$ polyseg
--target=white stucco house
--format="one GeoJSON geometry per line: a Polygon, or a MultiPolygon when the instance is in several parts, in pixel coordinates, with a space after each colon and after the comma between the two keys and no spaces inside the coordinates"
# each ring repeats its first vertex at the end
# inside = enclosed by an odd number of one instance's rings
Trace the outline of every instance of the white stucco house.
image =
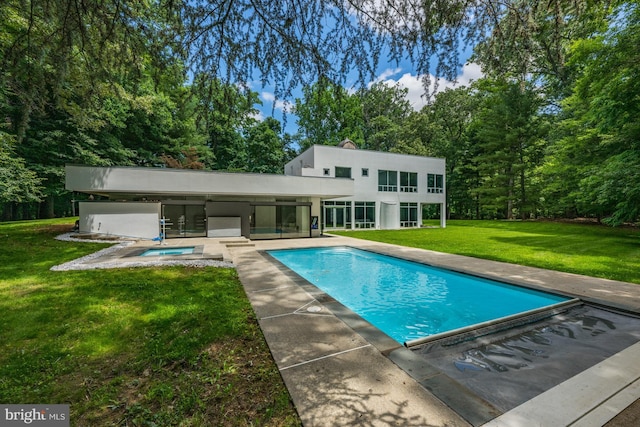
{"type": "Polygon", "coordinates": [[[338,147],[313,146],[287,164],[283,175],[217,172],[166,168],[66,166],[66,190],[89,194],[97,200],[79,201],[79,232],[104,234],[148,239],[182,237],[225,237],[242,236],[253,239],[295,238],[319,236],[324,230],[371,228],[388,229],[420,226],[423,203],[440,205],[441,226],[445,227],[445,160],[355,149],[351,141],[343,141],[338,147]]]}
{"type": "Polygon", "coordinates": [[[303,152],[285,166],[285,175],[308,177],[325,177],[349,179],[353,180],[353,195],[323,200],[322,225],[325,230],[370,228],[377,229],[393,229],[419,227],[422,223],[422,205],[429,204],[438,205],[440,212],[440,227],[446,227],[445,159],[356,149],[355,144],[346,139],[336,147],[316,145],[303,152]]]}

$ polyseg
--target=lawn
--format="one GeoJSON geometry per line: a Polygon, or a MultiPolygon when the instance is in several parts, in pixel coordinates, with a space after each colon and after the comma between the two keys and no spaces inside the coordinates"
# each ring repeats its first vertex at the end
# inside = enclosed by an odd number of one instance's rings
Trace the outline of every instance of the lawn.
{"type": "MultiPolygon", "coordinates": [[[[300,422],[234,269],[172,267],[53,272],[49,268],[109,246],[104,244],[60,242],[53,237],[72,228],[73,219],[0,223],[0,403],[70,403],[73,426],[116,425],[142,426],[153,425],[298,426],[300,422]]],[[[340,234],[396,244],[632,282],[640,284],[640,230],[632,228],[611,229],[603,226],[546,222],[450,221],[445,229],[429,228],[395,231],[359,231],[340,234]]]]}
{"type": "Polygon", "coordinates": [[[580,224],[545,221],[464,221],[456,220],[447,222],[447,228],[426,228],[395,231],[380,230],[343,232],[332,233],[364,239],[511,263],[635,283],[640,284],[640,228],[614,228],[592,224],[580,224]]]}
{"type": "Polygon", "coordinates": [[[71,408],[71,424],[75,426],[113,425],[148,426],[186,425],[284,426],[301,425],[234,269],[173,267],[119,269],[88,271],[52,272],[50,267],[91,253],[109,245],[57,241],[53,237],[70,229],[73,219],[0,223],[0,403],[69,403],[71,408]]]}

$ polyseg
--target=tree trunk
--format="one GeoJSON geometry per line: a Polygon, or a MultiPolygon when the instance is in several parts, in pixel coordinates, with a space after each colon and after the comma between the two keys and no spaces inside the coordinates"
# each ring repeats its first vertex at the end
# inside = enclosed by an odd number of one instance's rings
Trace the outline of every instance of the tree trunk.
{"type": "Polygon", "coordinates": [[[508,191],[507,210],[507,214],[506,216],[508,220],[512,220],[513,218],[513,212],[514,200],[513,202],[514,194],[513,188],[514,186],[514,179],[513,174],[510,173],[508,185],[508,191]]]}
{"type": "Polygon", "coordinates": [[[55,200],[53,195],[48,195],[41,204],[40,209],[40,218],[47,218],[47,219],[55,217],[54,206],[55,208],[55,200]]]}
{"type": "Polygon", "coordinates": [[[3,204],[2,217],[2,221],[9,221],[13,220],[14,210],[14,203],[12,202],[7,202],[3,204]]]}

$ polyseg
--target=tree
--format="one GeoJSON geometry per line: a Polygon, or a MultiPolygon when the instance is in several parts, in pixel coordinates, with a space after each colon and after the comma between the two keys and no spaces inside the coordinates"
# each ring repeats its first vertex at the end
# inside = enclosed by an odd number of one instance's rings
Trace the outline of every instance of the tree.
{"type": "Polygon", "coordinates": [[[94,94],[111,87],[114,75],[126,69],[138,72],[145,67],[144,54],[154,51],[154,55],[146,55],[147,59],[157,59],[156,66],[160,67],[163,60],[172,56],[171,42],[163,38],[167,20],[171,19],[170,13],[159,7],[150,8],[143,2],[130,2],[126,4],[116,0],[83,2],[81,8],[74,0],[53,0],[29,1],[7,0],[0,8],[0,42],[3,54],[0,58],[0,74],[7,89],[8,106],[12,111],[12,123],[15,128],[17,145],[21,143],[33,113],[54,102],[55,106],[80,117],[93,106],[90,101],[95,99],[94,94]],[[158,46],[162,46],[163,52],[158,52],[158,46]]]}
{"type": "Polygon", "coordinates": [[[487,2],[497,11],[488,15],[490,34],[486,37],[481,37],[474,48],[474,61],[482,64],[484,73],[494,78],[509,75],[516,78],[535,81],[545,93],[548,103],[554,103],[566,96],[573,76],[567,64],[567,57],[572,40],[587,37],[606,26],[606,18],[611,12],[611,6],[619,1],[607,1],[595,2],[587,0],[552,0],[537,2],[515,0],[500,3],[496,2],[487,2]]]}
{"type": "Polygon", "coordinates": [[[362,108],[359,96],[349,94],[342,86],[331,83],[325,78],[313,85],[303,88],[303,98],[295,101],[294,111],[298,117],[297,123],[299,128],[299,145],[303,150],[313,145],[334,145],[347,138],[351,140],[361,147],[364,142],[362,108]]]}
{"type": "Polygon", "coordinates": [[[448,89],[436,95],[433,102],[422,109],[432,123],[431,130],[433,136],[432,147],[432,155],[446,158],[447,174],[446,187],[448,214],[466,218],[479,218],[479,202],[473,190],[479,187],[479,177],[478,170],[474,163],[475,157],[480,154],[478,144],[474,144],[475,140],[471,126],[479,110],[480,99],[470,87],[462,87],[454,89],[448,89]]]}
{"type": "Polygon", "coordinates": [[[247,160],[247,171],[255,173],[267,173],[282,174],[284,169],[286,154],[286,146],[284,140],[280,137],[281,131],[281,125],[276,119],[269,117],[246,130],[247,160]]]}
{"type": "Polygon", "coordinates": [[[560,124],[563,134],[554,145],[548,164],[544,170],[548,181],[564,182],[565,186],[547,188],[547,192],[554,192],[563,202],[563,206],[573,205],[583,214],[606,217],[605,221],[613,225],[636,220],[640,217],[640,73],[637,65],[640,60],[640,7],[635,1],[620,8],[614,15],[609,29],[597,37],[576,41],[572,47],[570,62],[578,75],[572,94],[563,102],[564,116],[560,124]]]}
{"type": "MultiPolygon", "coordinates": [[[[13,143],[2,151],[14,157],[17,174],[5,177],[42,183],[45,200],[40,207],[49,216],[57,198],[66,197],[61,181],[63,163],[164,165],[167,160],[225,170],[261,169],[265,162],[250,163],[263,154],[256,147],[275,147],[274,155],[290,149],[271,134],[272,124],[259,125],[255,111],[257,95],[247,88],[256,80],[274,85],[277,97],[289,96],[293,87],[306,86],[305,98],[297,106],[301,115],[301,145],[336,142],[348,137],[361,146],[420,154],[447,153],[457,165],[467,165],[466,160],[498,140],[487,126],[470,127],[454,150],[454,128],[432,109],[427,114],[408,112],[398,89],[379,86],[363,89],[375,76],[381,55],[391,61],[408,58],[427,86],[435,62],[436,75],[454,79],[459,67],[458,54],[462,45],[477,45],[476,56],[486,74],[533,84],[555,104],[569,93],[574,93],[564,105],[563,117],[574,121],[560,126],[568,132],[553,148],[558,159],[590,140],[605,168],[598,170],[589,161],[574,160],[574,171],[590,174],[579,181],[580,195],[562,192],[566,203],[583,204],[596,203],[602,215],[613,214],[613,222],[633,217],[636,189],[631,172],[619,177],[620,165],[637,163],[636,131],[630,123],[637,123],[633,101],[620,99],[618,88],[633,94],[636,87],[624,79],[623,69],[636,82],[638,77],[622,63],[623,53],[634,59],[635,28],[627,16],[637,17],[637,2],[488,0],[480,2],[395,0],[391,3],[371,0],[258,2],[251,0],[136,1],[106,0],[5,0],[0,6],[0,111],[4,131],[13,143]],[[572,40],[599,33],[604,41],[584,55],[570,49],[572,40]],[[343,89],[348,78],[351,87],[362,88],[363,98],[343,89]],[[630,204],[610,195],[613,187],[627,195],[630,204]],[[608,15],[618,3],[630,5],[618,14],[608,15]],[[590,62],[592,53],[608,70],[590,62]],[[469,157],[457,157],[470,143],[469,157]],[[608,21],[619,27],[604,34],[608,21]],[[602,88],[600,95],[587,88],[602,88]],[[471,145],[477,136],[482,144],[471,145]],[[33,181],[28,171],[38,174],[33,181]]],[[[518,150],[520,164],[506,174],[514,177],[513,200],[521,212],[531,210],[532,168],[538,163],[539,143],[530,141],[518,150]]],[[[504,97],[494,94],[498,104],[517,105],[515,94],[507,88],[504,97]]],[[[499,181],[495,171],[486,170],[484,192],[499,181]]],[[[495,109],[487,106],[480,115],[502,126],[495,109]]],[[[473,177],[472,168],[465,170],[465,183],[473,177]]],[[[517,132],[505,130],[508,140],[517,132]]],[[[33,202],[26,202],[33,211],[37,205],[33,202]]]]}
{"type": "Polygon", "coordinates": [[[187,169],[193,169],[197,170],[204,169],[204,163],[200,161],[200,159],[194,147],[192,147],[183,150],[180,156],[174,157],[170,155],[162,155],[161,158],[164,162],[166,166],[170,168],[187,169]]]}
{"type": "Polygon", "coordinates": [[[538,111],[541,102],[532,87],[525,82],[511,82],[504,80],[495,81],[483,78],[476,85],[482,97],[482,107],[474,119],[474,129],[479,146],[480,153],[474,160],[481,178],[481,183],[477,190],[483,200],[482,207],[491,215],[512,219],[518,210],[524,219],[535,212],[532,195],[528,192],[530,174],[541,161],[544,144],[541,133],[543,129],[539,120],[538,111]]]}
{"type": "Polygon", "coordinates": [[[247,157],[246,146],[242,131],[254,125],[256,121],[257,111],[254,105],[260,102],[257,93],[248,89],[224,83],[220,80],[207,74],[197,75],[194,84],[194,90],[199,100],[197,110],[199,126],[207,136],[207,144],[213,157],[206,166],[216,170],[247,171],[247,157]]]}
{"type": "Polygon", "coordinates": [[[411,112],[407,118],[403,122],[398,131],[397,140],[391,151],[398,153],[425,156],[437,156],[436,152],[433,145],[436,135],[433,122],[431,120],[428,108],[426,107],[419,112],[411,112]]]}
{"type": "Polygon", "coordinates": [[[378,82],[365,89],[360,89],[357,93],[361,100],[364,130],[364,148],[380,151],[391,151],[398,141],[400,128],[413,110],[406,96],[409,90],[400,88],[399,84],[390,86],[383,82],[378,82]]]}
{"type": "Polygon", "coordinates": [[[4,209],[2,209],[3,219],[11,219],[13,216],[13,207],[15,203],[38,202],[42,199],[42,179],[37,176],[35,172],[27,168],[23,159],[16,156],[12,146],[12,136],[0,130],[0,206],[4,205],[4,209]]]}
{"type": "MultiPolygon", "coordinates": [[[[53,216],[58,196],[70,197],[63,188],[63,167],[66,162],[93,164],[133,164],[139,144],[123,135],[130,124],[131,112],[144,104],[140,89],[152,78],[157,88],[170,75],[175,76],[175,55],[170,41],[162,42],[168,16],[161,8],[149,7],[144,2],[88,1],[81,4],[71,0],[18,1],[8,0],[0,6],[0,107],[6,132],[15,140],[15,153],[29,170],[35,171],[43,185],[44,200],[39,211],[31,201],[28,209],[42,216],[53,216]],[[127,141],[135,144],[135,148],[127,147],[127,141]]],[[[148,105],[154,103],[147,98],[148,105]]]]}
{"type": "MultiPolygon", "coordinates": [[[[556,58],[565,46],[561,42],[568,34],[564,29],[609,8],[607,2],[594,2],[589,0],[532,2],[521,0],[488,0],[479,2],[463,0],[433,1],[395,0],[391,3],[371,0],[257,2],[250,0],[196,0],[179,4],[184,22],[182,37],[187,52],[193,53],[193,64],[197,70],[210,72],[228,82],[246,82],[255,79],[274,84],[278,95],[288,97],[293,88],[326,79],[335,84],[345,85],[347,78],[355,72],[358,84],[363,87],[374,78],[382,54],[390,61],[411,60],[418,75],[424,76],[426,89],[429,85],[429,79],[434,67],[438,76],[454,79],[459,69],[459,53],[462,47],[485,42],[486,58],[495,54],[499,58],[516,58],[516,51],[534,57],[556,58]]],[[[487,66],[495,61],[484,61],[487,66]]]]}

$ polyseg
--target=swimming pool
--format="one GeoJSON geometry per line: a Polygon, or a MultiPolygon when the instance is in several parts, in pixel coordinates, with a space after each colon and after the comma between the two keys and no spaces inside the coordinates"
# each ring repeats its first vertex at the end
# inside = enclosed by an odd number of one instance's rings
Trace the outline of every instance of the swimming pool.
{"type": "Polygon", "coordinates": [[[267,251],[271,256],[344,305],[398,342],[404,343],[537,309],[569,301],[567,297],[552,294],[485,279],[349,247],[318,248],[275,250],[267,251]]]}
{"type": "Polygon", "coordinates": [[[186,255],[193,254],[195,247],[175,247],[171,248],[158,248],[148,249],[138,255],[139,256],[147,257],[148,256],[161,256],[182,255],[186,255]]]}

